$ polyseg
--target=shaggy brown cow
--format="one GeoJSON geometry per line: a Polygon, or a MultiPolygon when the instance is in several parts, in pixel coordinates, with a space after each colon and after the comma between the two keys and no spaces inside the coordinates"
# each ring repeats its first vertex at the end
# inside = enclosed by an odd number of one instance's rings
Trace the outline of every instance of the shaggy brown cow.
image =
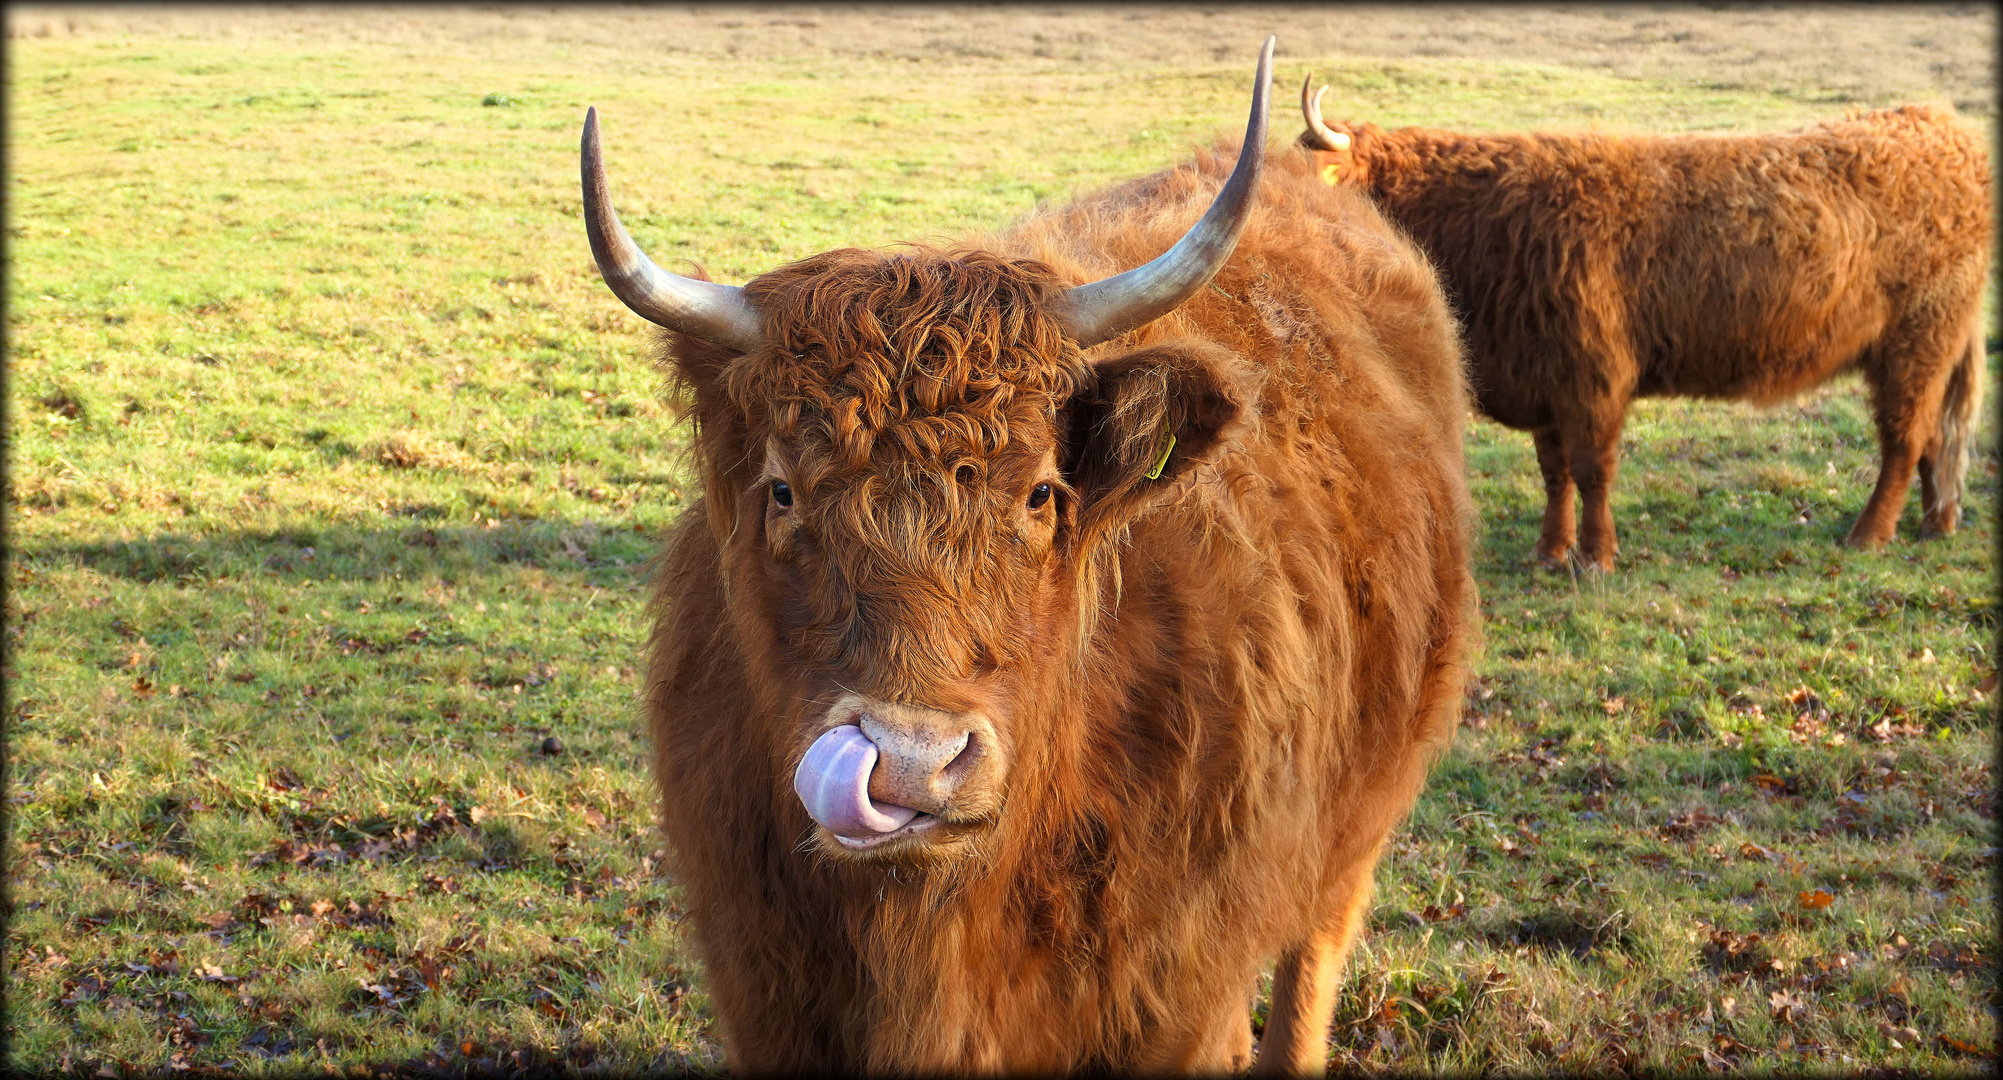
{"type": "Polygon", "coordinates": [[[1990,174],[1985,152],[1946,106],[1912,105],[1774,135],[1467,134],[1418,127],[1387,131],[1368,123],[1325,124],[1304,83],[1305,145],[1317,151],[1325,176],[1367,192],[1431,256],[1464,323],[1473,388],[1482,412],[1507,426],[1532,432],[1548,498],[1537,557],[1561,567],[1574,543],[1573,488],[1583,497],[1578,553],[1589,568],[1611,569],[1618,548],[1609,504],[1621,429],[1631,398],[1664,394],[1775,403],[1852,369],[1862,373],[1870,392],[1883,455],[1877,485],[1845,542],[1873,548],[1893,538],[1916,465],[1922,482],[1922,535],[1954,532],[1980,394],[1984,350],[1979,311],[1991,246],[1990,174]]]}
{"type": "Polygon", "coordinates": [[[1263,153],[1270,40],[1242,156],[1233,145],[950,248],[825,252],[731,288],[661,272],[629,240],[609,207],[594,117],[584,135],[586,212],[600,269],[629,307],[666,327],[664,356],[691,399],[703,496],[674,529],[660,579],[645,701],[664,816],[730,1067],[735,1071],[1225,1071],[1251,1060],[1250,997],[1263,960],[1280,958],[1260,1066],[1321,1072],[1337,970],[1366,910],[1376,858],[1459,715],[1472,604],[1460,427],[1467,406],[1451,314],[1424,259],[1360,197],[1322,185],[1299,149],[1263,153]]]}

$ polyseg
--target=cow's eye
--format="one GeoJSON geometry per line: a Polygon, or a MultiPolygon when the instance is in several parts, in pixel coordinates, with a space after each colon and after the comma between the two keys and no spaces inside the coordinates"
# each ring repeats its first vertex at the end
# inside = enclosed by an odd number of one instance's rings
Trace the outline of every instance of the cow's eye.
{"type": "Polygon", "coordinates": [[[774,480],[771,486],[771,494],[774,501],[782,508],[790,508],[793,504],[793,496],[789,485],[783,481],[774,480]]]}
{"type": "Polygon", "coordinates": [[[1049,501],[1052,493],[1051,486],[1047,483],[1042,483],[1035,486],[1028,500],[1029,509],[1034,510],[1039,508],[1049,501]]]}

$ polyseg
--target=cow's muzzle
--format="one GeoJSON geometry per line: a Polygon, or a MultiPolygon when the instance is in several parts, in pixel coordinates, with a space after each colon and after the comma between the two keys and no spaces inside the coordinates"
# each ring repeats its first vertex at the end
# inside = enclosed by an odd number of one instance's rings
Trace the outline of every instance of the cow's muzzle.
{"type": "Polygon", "coordinates": [[[795,770],[794,788],[810,815],[847,850],[865,851],[929,833],[942,824],[971,825],[997,808],[1002,754],[991,723],[977,713],[955,713],[846,695],[826,715],[823,729],[795,770]]]}

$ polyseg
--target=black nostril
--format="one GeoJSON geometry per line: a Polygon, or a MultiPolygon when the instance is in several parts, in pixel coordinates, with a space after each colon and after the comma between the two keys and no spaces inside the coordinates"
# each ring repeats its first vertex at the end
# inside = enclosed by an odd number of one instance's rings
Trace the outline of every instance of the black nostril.
{"type": "Polygon", "coordinates": [[[971,766],[979,756],[978,745],[972,736],[972,732],[965,732],[962,737],[962,748],[939,770],[942,775],[958,773],[971,766]]]}

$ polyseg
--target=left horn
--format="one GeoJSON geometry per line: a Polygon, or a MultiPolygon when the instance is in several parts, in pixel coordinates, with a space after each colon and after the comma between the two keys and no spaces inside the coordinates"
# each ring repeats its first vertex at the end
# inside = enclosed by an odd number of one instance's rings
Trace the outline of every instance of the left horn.
{"type": "Polygon", "coordinates": [[[1257,188],[1266,139],[1271,60],[1277,37],[1269,36],[1261,49],[1248,127],[1236,167],[1206,213],[1176,245],[1149,263],[1114,276],[1069,289],[1059,319],[1082,350],[1100,344],[1168,313],[1209,282],[1229,259],[1247,223],[1257,188]]]}
{"type": "Polygon", "coordinates": [[[638,315],[657,324],[743,353],[756,349],[763,339],[760,314],[743,296],[740,288],[676,275],[659,268],[629,236],[612,207],[603,162],[595,106],[587,111],[580,149],[584,216],[591,249],[602,276],[615,295],[638,315]]]}

